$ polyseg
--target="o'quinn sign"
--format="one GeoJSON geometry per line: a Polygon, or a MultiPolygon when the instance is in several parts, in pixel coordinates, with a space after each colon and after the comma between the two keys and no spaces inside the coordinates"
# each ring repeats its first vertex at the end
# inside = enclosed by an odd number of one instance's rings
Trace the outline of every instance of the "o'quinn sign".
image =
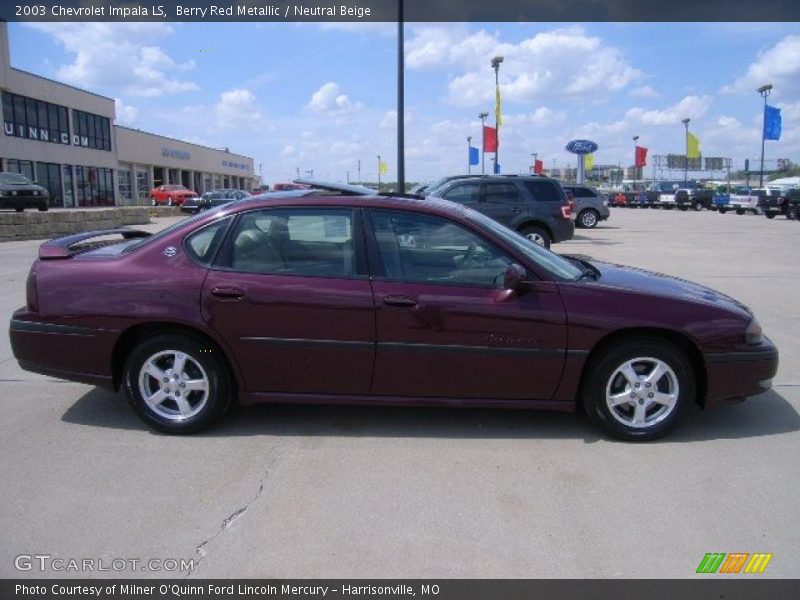
{"type": "Polygon", "coordinates": [[[598,146],[595,142],[588,140],[573,140],[566,144],[565,148],[568,152],[579,155],[591,154],[597,150],[598,146]]]}

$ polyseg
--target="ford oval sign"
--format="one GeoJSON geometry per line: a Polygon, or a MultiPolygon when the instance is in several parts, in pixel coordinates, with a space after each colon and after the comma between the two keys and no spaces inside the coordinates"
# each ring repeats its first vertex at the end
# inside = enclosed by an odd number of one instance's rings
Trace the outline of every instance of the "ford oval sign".
{"type": "Polygon", "coordinates": [[[579,155],[590,154],[594,152],[598,149],[598,145],[594,142],[589,140],[572,140],[564,147],[568,152],[579,155]]]}

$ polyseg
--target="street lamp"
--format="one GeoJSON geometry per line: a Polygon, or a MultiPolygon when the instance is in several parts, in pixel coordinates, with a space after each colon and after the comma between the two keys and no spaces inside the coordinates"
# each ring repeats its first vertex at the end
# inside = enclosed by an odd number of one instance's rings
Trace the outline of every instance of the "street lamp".
{"type": "Polygon", "coordinates": [[[481,174],[485,174],[485,125],[485,121],[488,116],[488,112],[481,112],[478,116],[481,120],[482,125],[481,128],[482,137],[481,158],[481,174]]]}
{"type": "Polygon", "coordinates": [[[771,83],[766,85],[759,87],[757,91],[764,99],[764,107],[762,131],[761,159],[760,164],[760,174],[759,187],[763,189],[764,161],[765,143],[764,126],[765,128],[767,96],[770,94],[773,87],[771,83]]]}
{"type": "Polygon", "coordinates": [[[491,59],[491,65],[495,72],[496,90],[496,103],[495,107],[496,127],[496,135],[497,145],[494,160],[494,168],[495,174],[499,174],[499,128],[500,124],[499,123],[500,107],[497,102],[499,95],[499,71],[500,65],[504,60],[504,56],[496,56],[491,59]]]}
{"type": "Polygon", "coordinates": [[[685,155],[685,168],[684,187],[688,187],[688,165],[689,155],[688,157],[689,149],[689,127],[690,119],[686,118],[681,121],[685,127],[685,149],[686,147],[685,155]]]}
{"type": "Polygon", "coordinates": [[[533,163],[531,169],[531,171],[534,175],[536,172],[536,162],[538,155],[538,153],[531,153],[531,155],[533,159],[533,163]]]}
{"type": "Polygon", "coordinates": [[[378,166],[378,192],[380,192],[381,188],[381,160],[381,156],[377,154],[378,166]]]}
{"type": "Polygon", "coordinates": [[[471,174],[471,143],[472,137],[468,135],[467,139],[468,149],[468,174],[471,174]]]}
{"type": "Polygon", "coordinates": [[[634,159],[633,182],[633,191],[636,192],[637,169],[636,152],[637,144],[639,137],[638,135],[632,137],[634,144],[634,159]]]}

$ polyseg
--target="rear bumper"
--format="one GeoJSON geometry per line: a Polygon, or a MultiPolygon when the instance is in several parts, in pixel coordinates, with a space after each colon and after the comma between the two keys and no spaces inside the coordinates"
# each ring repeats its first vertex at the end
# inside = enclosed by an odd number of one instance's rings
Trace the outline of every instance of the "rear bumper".
{"type": "Polygon", "coordinates": [[[111,357],[118,332],[77,325],[42,321],[24,307],[14,313],[9,326],[9,335],[13,354],[23,369],[32,372],[58,378],[111,388],[114,384],[111,369],[111,357]]]}
{"type": "Polygon", "coordinates": [[[705,354],[707,381],[706,406],[742,401],[747,397],[761,393],[770,389],[779,364],[779,354],[777,349],[767,337],[763,343],[745,351],[726,353],[705,354]]]}
{"type": "Polygon", "coordinates": [[[572,239],[575,231],[575,221],[563,219],[556,222],[552,227],[552,231],[553,237],[552,242],[557,243],[572,239]]]}

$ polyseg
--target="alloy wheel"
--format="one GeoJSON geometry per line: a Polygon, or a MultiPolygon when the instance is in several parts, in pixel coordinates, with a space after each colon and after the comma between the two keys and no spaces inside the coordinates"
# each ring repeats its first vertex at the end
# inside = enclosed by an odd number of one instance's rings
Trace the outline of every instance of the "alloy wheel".
{"type": "Polygon", "coordinates": [[[679,395],[678,379],[672,368],[664,361],[651,357],[639,357],[626,361],[615,369],[608,381],[606,388],[606,405],[613,418],[627,427],[642,429],[650,428],[665,420],[675,409],[679,395]]]}
{"type": "Polygon", "coordinates": [[[209,393],[209,378],[200,363],[187,353],[176,350],[166,350],[155,353],[144,362],[139,373],[139,391],[143,400],[152,411],[161,417],[173,421],[181,421],[192,417],[200,412],[207,402],[209,393]]]}

